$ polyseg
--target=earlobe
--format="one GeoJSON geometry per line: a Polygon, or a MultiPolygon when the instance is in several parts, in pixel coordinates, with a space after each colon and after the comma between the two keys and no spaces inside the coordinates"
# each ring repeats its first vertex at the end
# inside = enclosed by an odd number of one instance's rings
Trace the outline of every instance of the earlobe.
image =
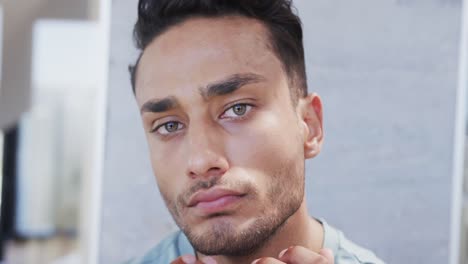
{"type": "Polygon", "coordinates": [[[301,102],[302,122],[304,126],[304,158],[308,159],[316,156],[320,153],[323,140],[323,126],[322,103],[320,98],[317,94],[313,93],[302,99],[303,101],[301,102]]]}

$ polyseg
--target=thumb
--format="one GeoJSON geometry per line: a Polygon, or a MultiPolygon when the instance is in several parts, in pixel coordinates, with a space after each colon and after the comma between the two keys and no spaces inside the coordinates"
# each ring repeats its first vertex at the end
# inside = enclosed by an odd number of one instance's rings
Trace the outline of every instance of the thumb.
{"type": "Polygon", "coordinates": [[[326,258],[329,262],[328,263],[330,264],[334,264],[334,255],[332,250],[327,248],[324,248],[320,250],[319,254],[326,258]]]}

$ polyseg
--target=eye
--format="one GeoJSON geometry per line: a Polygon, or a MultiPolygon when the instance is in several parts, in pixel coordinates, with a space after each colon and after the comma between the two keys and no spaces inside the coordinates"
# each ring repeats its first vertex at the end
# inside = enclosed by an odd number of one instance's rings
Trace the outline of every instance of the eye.
{"type": "Polygon", "coordinates": [[[235,104],[229,108],[223,113],[221,117],[224,118],[237,118],[245,116],[251,109],[254,106],[247,104],[235,104]]]}
{"type": "Polygon", "coordinates": [[[164,135],[168,135],[173,133],[184,128],[184,126],[182,123],[174,121],[170,121],[160,125],[153,129],[152,132],[156,132],[159,134],[164,135]]]}

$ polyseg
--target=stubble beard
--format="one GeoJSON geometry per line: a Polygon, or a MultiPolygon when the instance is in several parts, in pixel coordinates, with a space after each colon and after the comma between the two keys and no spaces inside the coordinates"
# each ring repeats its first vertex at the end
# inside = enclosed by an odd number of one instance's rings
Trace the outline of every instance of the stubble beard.
{"type": "MultiPolygon", "coordinates": [[[[300,207],[304,197],[304,166],[300,167],[293,160],[285,163],[272,174],[272,182],[269,187],[267,196],[269,204],[262,204],[263,208],[259,210],[257,218],[245,228],[240,230],[229,220],[220,220],[208,230],[201,234],[195,232],[192,227],[184,223],[180,216],[180,201],[176,204],[168,200],[165,194],[162,195],[170,212],[177,225],[181,228],[196,251],[206,255],[221,255],[234,257],[249,256],[265,246],[284,225],[291,216],[295,214],[300,207]]],[[[217,183],[207,183],[206,186],[213,185],[217,183]]]]}

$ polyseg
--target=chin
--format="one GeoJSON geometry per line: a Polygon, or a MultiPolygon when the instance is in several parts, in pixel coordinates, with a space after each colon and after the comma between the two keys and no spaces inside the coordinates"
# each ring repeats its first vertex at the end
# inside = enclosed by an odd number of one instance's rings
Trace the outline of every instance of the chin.
{"type": "Polygon", "coordinates": [[[220,216],[206,220],[199,226],[183,230],[195,250],[205,255],[243,256],[247,256],[253,253],[257,250],[262,247],[271,239],[282,224],[278,219],[268,217],[251,219],[252,220],[241,221],[229,216],[220,216]]]}

